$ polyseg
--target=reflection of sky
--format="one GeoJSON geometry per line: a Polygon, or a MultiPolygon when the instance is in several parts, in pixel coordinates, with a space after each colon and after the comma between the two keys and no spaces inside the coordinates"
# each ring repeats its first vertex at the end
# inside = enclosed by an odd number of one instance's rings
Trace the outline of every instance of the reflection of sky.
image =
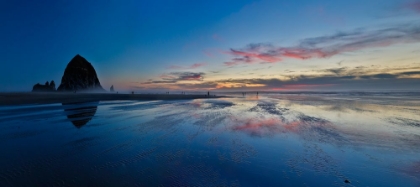
{"type": "Polygon", "coordinates": [[[348,96],[338,95],[300,95],[260,94],[258,98],[254,95],[218,99],[183,101],[144,101],[136,102],[126,101],[100,102],[97,111],[89,122],[81,128],[75,128],[67,118],[62,105],[25,106],[9,108],[0,107],[0,146],[9,151],[0,153],[0,175],[9,181],[18,184],[25,184],[25,180],[19,182],[19,178],[26,178],[26,182],[37,180],[22,171],[37,171],[37,178],[52,181],[56,178],[74,185],[86,183],[80,176],[89,174],[109,184],[116,184],[121,180],[152,185],[176,185],[183,184],[198,185],[203,183],[221,185],[225,184],[247,186],[274,186],[281,184],[288,186],[311,184],[318,186],[341,186],[346,178],[356,186],[418,186],[420,179],[418,174],[420,153],[419,105],[414,97],[389,95],[375,97],[359,95],[348,96]],[[51,179],[47,169],[44,165],[60,168],[69,168],[58,173],[51,179]],[[36,151],[40,144],[48,151],[36,151]],[[23,156],[31,153],[31,157],[23,156]]]}

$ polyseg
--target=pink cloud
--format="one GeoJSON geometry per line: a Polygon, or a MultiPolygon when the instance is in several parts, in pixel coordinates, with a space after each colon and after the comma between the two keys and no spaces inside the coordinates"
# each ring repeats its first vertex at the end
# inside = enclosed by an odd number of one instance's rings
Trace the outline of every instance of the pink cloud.
{"type": "Polygon", "coordinates": [[[301,60],[313,58],[321,58],[328,57],[334,55],[331,53],[326,53],[319,49],[314,49],[306,50],[308,49],[290,48],[282,48],[277,50],[280,56],[282,56],[290,58],[301,59],[301,60]]]}
{"type": "Polygon", "coordinates": [[[420,1],[415,1],[417,2],[414,2],[407,4],[407,8],[411,9],[419,13],[420,13],[420,1]]]}
{"type": "MultiPolygon", "coordinates": [[[[233,55],[233,59],[223,64],[231,66],[242,64],[263,63],[274,63],[281,62],[285,59],[289,58],[303,60],[315,58],[326,58],[344,53],[360,51],[366,49],[384,47],[404,43],[415,43],[420,42],[418,24],[407,24],[403,25],[395,25],[390,27],[377,29],[358,29],[346,32],[338,32],[335,34],[317,37],[302,39],[298,45],[289,47],[280,47],[265,43],[251,43],[241,49],[233,49],[223,53],[233,55]]],[[[414,7],[420,11],[420,0],[410,7],[414,7]]]]}
{"type": "Polygon", "coordinates": [[[261,54],[257,53],[247,52],[236,50],[231,49],[228,53],[239,56],[245,56],[255,58],[271,63],[278,62],[282,60],[281,58],[274,56],[265,54],[261,54]]]}
{"type": "Polygon", "coordinates": [[[225,53],[241,57],[234,58],[230,61],[223,63],[227,66],[233,66],[241,64],[266,63],[275,63],[283,61],[284,58],[291,58],[303,60],[313,58],[323,58],[332,56],[336,54],[336,52],[325,52],[319,49],[315,49],[307,50],[309,49],[291,48],[283,48],[271,49],[256,47],[255,49],[251,49],[252,52],[236,50],[231,49],[231,51],[225,53]]]}

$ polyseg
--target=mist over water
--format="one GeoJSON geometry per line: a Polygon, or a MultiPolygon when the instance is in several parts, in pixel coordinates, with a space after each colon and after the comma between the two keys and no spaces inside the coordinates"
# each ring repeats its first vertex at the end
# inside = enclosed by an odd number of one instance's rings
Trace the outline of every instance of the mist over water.
{"type": "Polygon", "coordinates": [[[156,186],[160,185],[169,186],[420,186],[420,100],[417,94],[398,93],[384,94],[307,94],[248,94],[244,97],[240,94],[233,94],[231,98],[163,101],[117,101],[0,107],[0,186],[156,186]]]}

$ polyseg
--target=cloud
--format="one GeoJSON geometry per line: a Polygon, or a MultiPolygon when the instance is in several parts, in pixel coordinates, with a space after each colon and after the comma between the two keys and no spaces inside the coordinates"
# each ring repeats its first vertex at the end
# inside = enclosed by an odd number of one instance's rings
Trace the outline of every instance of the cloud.
{"type": "Polygon", "coordinates": [[[252,62],[253,57],[254,58],[264,61],[269,62],[274,62],[282,60],[273,54],[268,53],[268,51],[264,53],[256,52],[251,52],[253,51],[248,52],[231,49],[229,53],[236,56],[242,56],[242,58],[235,58],[238,59],[243,59],[244,62],[248,62],[248,63],[252,62]]]}
{"type": "MultiPolygon", "coordinates": [[[[296,72],[290,72],[278,78],[242,78],[236,79],[215,79],[208,81],[204,80],[205,73],[201,72],[173,72],[161,75],[158,79],[150,80],[140,83],[142,88],[156,89],[183,90],[195,90],[200,91],[204,90],[225,91],[321,91],[338,91],[361,90],[369,90],[373,91],[390,90],[413,91],[420,91],[420,66],[405,66],[395,67],[391,69],[388,67],[379,68],[378,66],[358,66],[356,67],[346,67],[317,69],[310,71],[303,75],[296,72]]],[[[258,68],[253,70],[255,72],[258,68]]]]}
{"type": "Polygon", "coordinates": [[[365,79],[394,79],[398,77],[398,74],[380,73],[382,74],[368,75],[364,76],[360,76],[360,78],[365,79]]]}
{"type": "Polygon", "coordinates": [[[275,63],[280,62],[287,58],[299,59],[302,60],[314,58],[325,58],[344,53],[379,47],[384,47],[396,44],[420,42],[420,24],[417,22],[409,24],[394,25],[390,27],[379,29],[357,29],[352,31],[342,32],[338,32],[332,35],[308,38],[301,40],[297,46],[289,47],[282,47],[271,44],[263,43],[252,43],[241,49],[231,49],[226,53],[234,56],[233,60],[223,63],[227,66],[233,66],[241,64],[270,63],[275,63]]]}
{"type": "Polygon", "coordinates": [[[228,66],[232,66],[240,64],[251,64],[257,62],[257,61],[252,59],[252,58],[248,56],[244,56],[242,57],[234,58],[230,61],[228,62],[224,62],[224,64],[228,66]]]}
{"type": "Polygon", "coordinates": [[[161,80],[151,80],[144,82],[140,83],[143,84],[165,84],[176,83],[180,81],[203,81],[205,73],[201,72],[196,73],[192,72],[172,72],[168,74],[164,74],[160,76],[161,80]]]}
{"type": "Polygon", "coordinates": [[[326,72],[334,73],[334,74],[338,75],[345,71],[346,71],[347,68],[346,67],[342,67],[340,68],[332,68],[324,70],[326,72]]]}
{"type": "Polygon", "coordinates": [[[420,75],[420,71],[407,71],[409,72],[405,72],[399,73],[400,76],[405,75],[420,75]]]}
{"type": "Polygon", "coordinates": [[[200,73],[188,72],[172,72],[171,75],[179,76],[175,79],[178,80],[201,80],[199,81],[203,80],[203,75],[206,73],[198,72],[200,73]]]}
{"type": "Polygon", "coordinates": [[[196,63],[194,64],[193,64],[189,66],[183,66],[173,65],[168,67],[167,69],[186,69],[184,70],[191,69],[196,69],[200,67],[206,66],[208,64],[206,63],[196,63]]]}
{"type": "Polygon", "coordinates": [[[277,91],[305,91],[328,90],[413,90],[419,90],[420,86],[420,70],[406,71],[402,71],[394,73],[385,72],[381,72],[375,69],[369,69],[365,67],[360,67],[352,68],[344,67],[342,68],[313,70],[319,72],[324,72],[324,74],[312,75],[289,75],[282,79],[276,78],[261,78],[239,79],[223,79],[208,81],[203,80],[203,73],[193,73],[189,72],[173,73],[162,75],[158,81],[150,81],[142,84],[147,84],[154,87],[165,86],[172,89],[193,90],[210,90],[229,91],[244,90],[277,91]],[[177,82],[181,80],[194,82],[177,82]]]}
{"type": "Polygon", "coordinates": [[[407,8],[415,11],[418,13],[420,13],[420,1],[418,0],[417,1],[409,3],[406,5],[407,8]]]}

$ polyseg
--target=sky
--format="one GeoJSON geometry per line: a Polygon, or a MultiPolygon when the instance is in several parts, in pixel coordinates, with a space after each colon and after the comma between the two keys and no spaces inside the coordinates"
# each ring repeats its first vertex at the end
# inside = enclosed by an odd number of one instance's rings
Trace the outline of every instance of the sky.
{"type": "Polygon", "coordinates": [[[17,0],[13,1],[0,1],[0,54],[1,58],[0,79],[0,92],[11,92],[30,91],[34,84],[53,80],[59,85],[67,63],[77,54],[86,58],[95,68],[102,86],[107,90],[112,85],[119,91],[311,91],[420,91],[420,0],[281,0],[214,0],[210,1],[164,0],[147,1],[133,0],[111,0],[107,1],[79,0],[49,0],[41,1],[17,0]]]}

